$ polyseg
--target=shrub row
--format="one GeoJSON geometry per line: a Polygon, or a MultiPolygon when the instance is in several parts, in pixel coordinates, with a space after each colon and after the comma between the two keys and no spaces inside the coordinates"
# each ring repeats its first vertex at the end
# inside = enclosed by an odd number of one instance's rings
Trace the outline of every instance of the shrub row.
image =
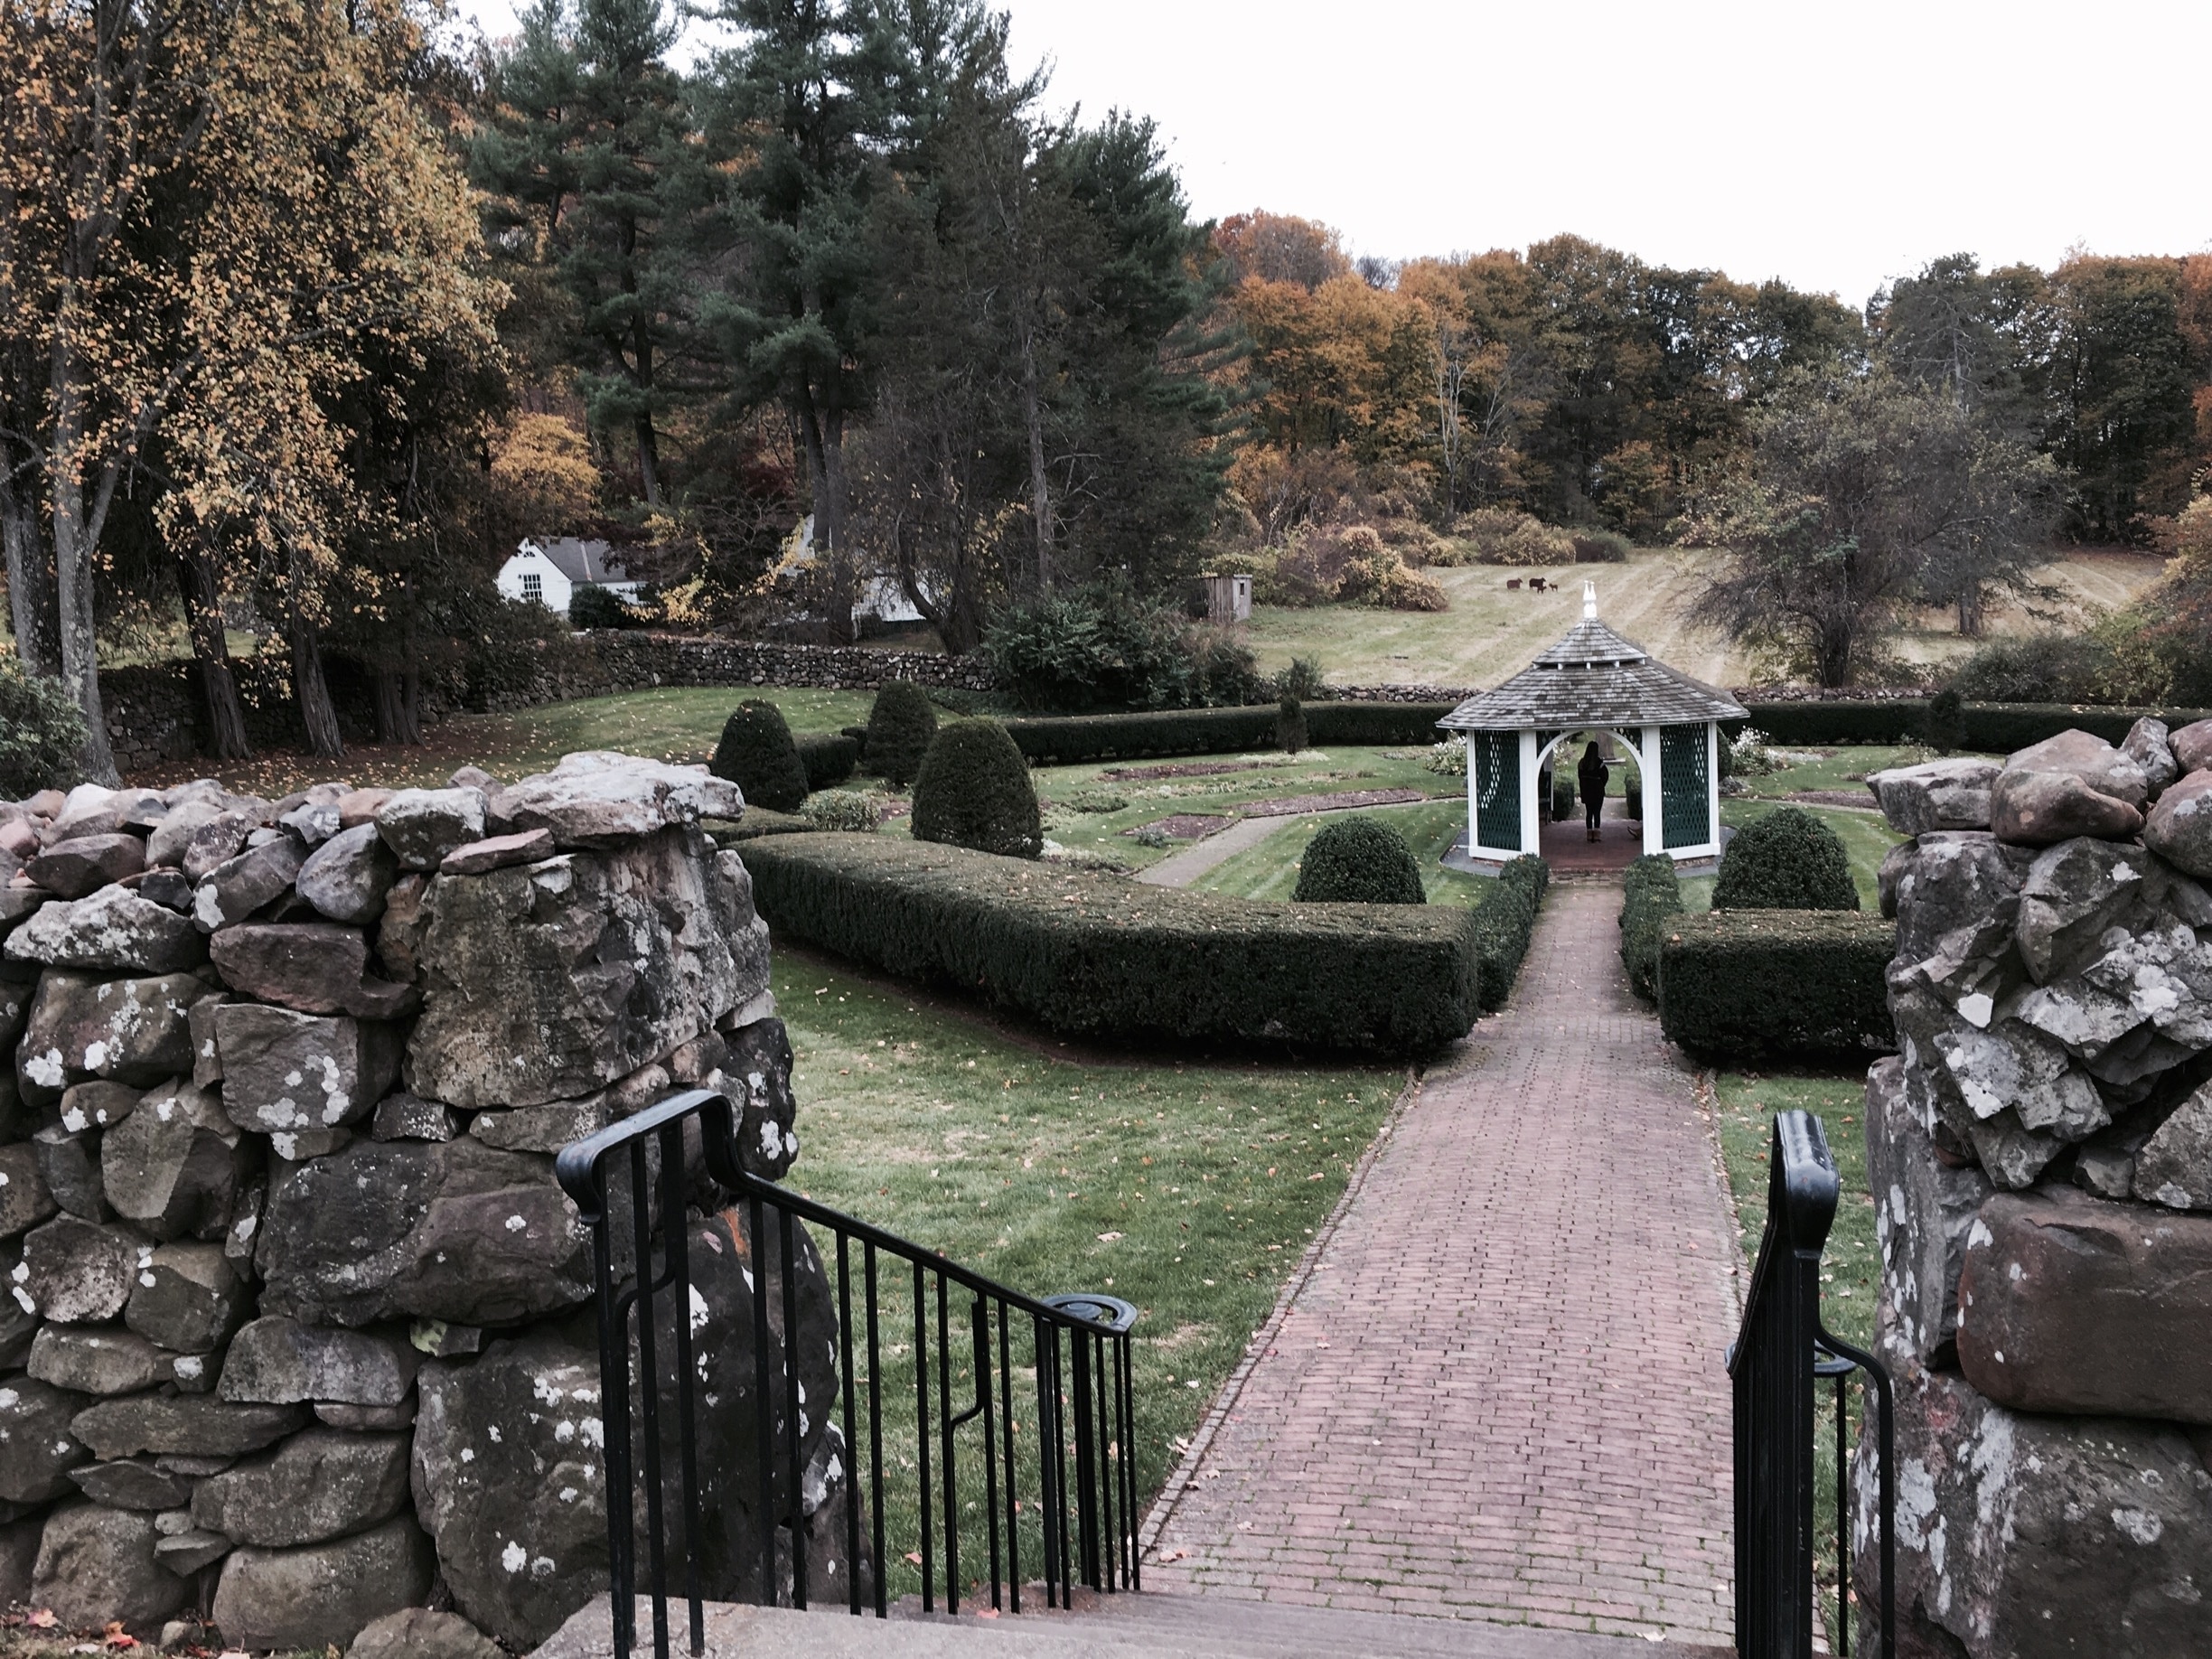
{"type": "Polygon", "coordinates": [[[760,910],[776,931],[898,976],[975,990],[1066,1035],[1092,1038],[1263,1042],[1400,1056],[1424,1054],[1465,1035],[1477,1016],[1477,917],[1456,906],[1273,904],[1148,886],[1118,877],[892,838],[821,834],[781,836],[747,843],[744,854],[760,910]]]}
{"type": "MultiPolygon", "coordinates": [[[[1928,701],[1916,698],[1873,701],[1748,702],[1748,722],[1729,722],[1724,727],[1731,736],[1747,723],[1780,745],[1898,744],[1919,740],[1927,728],[1928,701]]],[[[2138,717],[2152,714],[2176,727],[2207,717],[2207,711],[2050,704],[1966,703],[1961,711],[1959,746],[1976,753],[2008,754],[2042,741],[2068,728],[2082,728],[2117,745],[2138,717]]]]}
{"type": "Polygon", "coordinates": [[[1662,1027],[1669,1038],[1699,1058],[1735,1063],[1828,1058],[1894,1049],[1895,1034],[1889,1010],[1885,970],[1896,950],[1896,923],[1851,913],[1760,910],[1685,915],[1664,928],[1658,952],[1657,995],[1662,1027]]]}
{"type": "MultiPolygon", "coordinates": [[[[1010,720],[1006,726],[1023,754],[1035,764],[1073,764],[1110,759],[1240,753],[1277,747],[1277,707],[1255,706],[1010,720]]],[[[1446,703],[1319,702],[1302,706],[1308,737],[1313,745],[1429,745],[1439,740],[1436,724],[1453,706],[1446,703]]]]}
{"type": "Polygon", "coordinates": [[[1511,993],[1528,947],[1536,914],[1549,882],[1550,867],[1539,858],[1524,854],[1508,862],[1472,910],[1479,963],[1478,982],[1482,1007],[1486,1012],[1501,1008],[1511,993]]]}
{"type": "Polygon", "coordinates": [[[1672,857],[1661,854],[1638,857],[1625,871],[1625,900],[1619,921],[1621,934],[1620,955],[1633,990],[1645,1000],[1655,1000],[1660,943],[1683,908],[1679,880],[1672,857]]]}

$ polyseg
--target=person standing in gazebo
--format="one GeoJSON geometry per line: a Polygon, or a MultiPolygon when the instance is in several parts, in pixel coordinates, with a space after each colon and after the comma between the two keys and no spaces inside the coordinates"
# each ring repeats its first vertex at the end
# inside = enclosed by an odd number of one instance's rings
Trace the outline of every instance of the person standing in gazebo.
{"type": "Polygon", "coordinates": [[[1593,842],[1601,839],[1601,815],[1607,778],[1607,767],[1596,741],[1588,744],[1576,771],[1586,818],[1586,839],[1593,842]]]}

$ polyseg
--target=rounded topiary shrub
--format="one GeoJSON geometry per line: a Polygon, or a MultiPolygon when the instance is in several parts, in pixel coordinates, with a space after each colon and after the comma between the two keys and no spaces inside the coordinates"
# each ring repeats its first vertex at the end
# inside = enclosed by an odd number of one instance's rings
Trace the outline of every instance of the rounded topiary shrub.
{"type": "Polygon", "coordinates": [[[1861,902],[1842,842],[1832,830],[1802,808],[1786,807],[1764,815],[1736,831],[1721,860],[1711,904],[1714,909],[1858,910],[1861,902]]]}
{"type": "Polygon", "coordinates": [[[742,701],[726,724],[709,766],[713,774],[737,783],[748,804],[783,812],[797,811],[810,792],[806,769],[782,711],[774,704],[759,698],[742,701]]]}
{"type": "Polygon", "coordinates": [[[892,679],[880,686],[866,727],[864,760],[867,767],[898,789],[914,782],[937,734],[937,715],[925,691],[915,682],[892,679]]]}
{"type": "Polygon", "coordinates": [[[914,784],[911,832],[915,839],[955,845],[989,853],[1035,858],[1042,852],[1043,839],[1039,807],[1026,762],[1004,726],[995,720],[965,720],[944,728],[930,745],[914,784]]]}
{"type": "Polygon", "coordinates": [[[1355,902],[1393,904],[1423,904],[1425,899],[1419,867],[1409,845],[1394,827],[1371,817],[1350,817],[1326,825],[1315,836],[1305,852],[1293,900],[1300,902],[1355,902]]]}

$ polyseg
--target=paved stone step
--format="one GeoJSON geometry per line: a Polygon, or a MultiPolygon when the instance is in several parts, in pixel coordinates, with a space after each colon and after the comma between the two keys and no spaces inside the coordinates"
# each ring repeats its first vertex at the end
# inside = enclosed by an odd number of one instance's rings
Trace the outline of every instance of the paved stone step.
{"type": "MultiPolygon", "coordinates": [[[[1160,1659],[1728,1659],[1733,1649],[1540,1629],[1477,1620],[1374,1614],[1227,1598],[1151,1593],[1101,1598],[1072,1613],[1031,1612],[1017,1617],[895,1616],[886,1622],[842,1613],[709,1604],[706,1613],[707,1659],[1129,1659],[1139,1654],[1160,1659]]],[[[614,1653],[605,1597],[577,1614],[532,1659],[609,1659],[614,1653]]],[[[671,1607],[670,1654],[687,1654],[689,1631],[683,1607],[671,1607]]],[[[638,1654],[652,1654],[650,1606],[640,1599],[638,1654]]]]}

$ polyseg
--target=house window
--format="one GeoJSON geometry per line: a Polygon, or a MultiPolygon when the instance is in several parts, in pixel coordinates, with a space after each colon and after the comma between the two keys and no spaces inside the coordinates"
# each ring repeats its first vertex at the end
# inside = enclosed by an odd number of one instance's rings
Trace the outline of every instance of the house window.
{"type": "Polygon", "coordinates": [[[520,580],[522,597],[530,601],[543,602],[543,585],[541,573],[533,571],[521,573],[520,580]]]}

